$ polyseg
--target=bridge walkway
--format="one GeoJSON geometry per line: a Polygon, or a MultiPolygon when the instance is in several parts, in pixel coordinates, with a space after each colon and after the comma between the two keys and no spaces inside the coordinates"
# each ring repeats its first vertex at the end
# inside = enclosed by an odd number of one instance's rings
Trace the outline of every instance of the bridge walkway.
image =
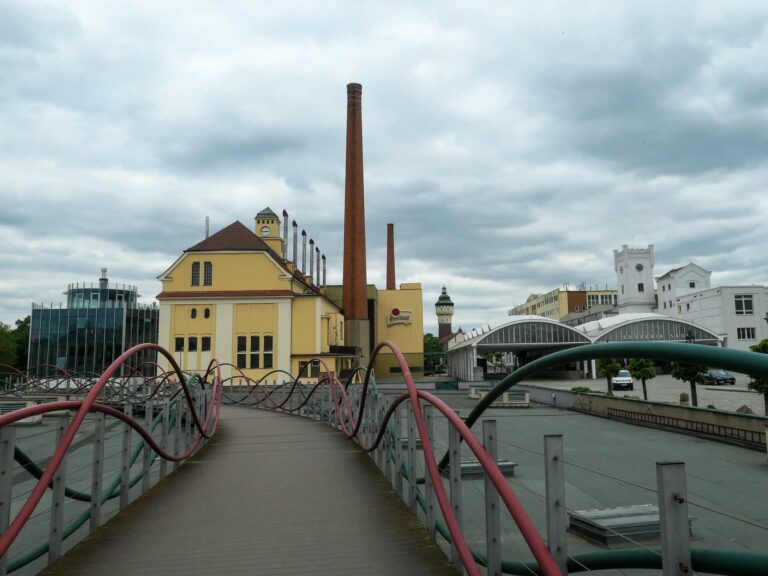
{"type": "Polygon", "coordinates": [[[432,575],[457,574],[373,463],[342,434],[317,421],[242,407],[223,406],[220,428],[207,448],[41,573],[48,575],[133,575],[137,574],[194,575],[230,574],[397,575],[409,574],[432,575]]]}

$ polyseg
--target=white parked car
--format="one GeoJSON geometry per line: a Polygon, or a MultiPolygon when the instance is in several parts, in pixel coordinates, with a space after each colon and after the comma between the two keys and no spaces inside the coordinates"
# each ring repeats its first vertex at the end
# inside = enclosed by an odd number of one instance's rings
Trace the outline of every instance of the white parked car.
{"type": "Polygon", "coordinates": [[[628,370],[620,370],[617,376],[611,378],[611,386],[613,390],[634,390],[634,385],[633,378],[628,370]]]}

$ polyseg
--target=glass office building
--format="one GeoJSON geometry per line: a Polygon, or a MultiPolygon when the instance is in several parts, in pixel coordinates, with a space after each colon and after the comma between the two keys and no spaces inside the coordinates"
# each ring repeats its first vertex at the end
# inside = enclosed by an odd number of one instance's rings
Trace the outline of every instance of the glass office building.
{"type": "MultiPolygon", "coordinates": [[[[138,343],[157,343],[159,310],[157,305],[139,305],[136,286],[109,284],[106,274],[106,269],[102,269],[102,276],[97,284],[70,284],[66,292],[67,302],[58,306],[33,304],[31,318],[28,369],[31,375],[53,377],[62,375],[61,368],[76,376],[100,375],[120,354],[138,343]]],[[[144,351],[129,360],[128,365],[134,369],[156,361],[157,355],[155,351],[144,351]]],[[[125,367],[120,375],[128,376],[132,370],[125,367]]],[[[148,373],[145,366],[143,372],[148,373]]]]}

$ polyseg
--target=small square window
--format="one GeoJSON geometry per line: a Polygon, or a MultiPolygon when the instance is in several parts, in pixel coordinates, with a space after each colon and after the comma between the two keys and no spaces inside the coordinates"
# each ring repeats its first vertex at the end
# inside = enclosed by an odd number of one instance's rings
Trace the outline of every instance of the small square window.
{"type": "Polygon", "coordinates": [[[638,292],[644,292],[644,284],[642,283],[638,283],[638,292]]]}
{"type": "Polygon", "coordinates": [[[211,337],[207,336],[203,336],[202,338],[201,336],[201,351],[206,352],[206,351],[210,351],[211,347],[211,337]]]}
{"type": "Polygon", "coordinates": [[[188,351],[192,352],[196,352],[197,350],[197,346],[198,342],[197,337],[189,337],[188,340],[188,351]]]}
{"type": "Polygon", "coordinates": [[[690,283],[689,281],[689,288],[695,288],[696,286],[696,285],[695,281],[691,281],[690,283]]]}
{"type": "Polygon", "coordinates": [[[182,337],[176,337],[175,340],[175,352],[184,351],[184,338],[182,337]]]}

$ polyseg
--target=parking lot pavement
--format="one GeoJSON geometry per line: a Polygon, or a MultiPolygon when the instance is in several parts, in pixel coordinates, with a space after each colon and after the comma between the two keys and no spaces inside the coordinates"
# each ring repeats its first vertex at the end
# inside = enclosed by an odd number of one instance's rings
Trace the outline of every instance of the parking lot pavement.
{"type": "MultiPolygon", "coordinates": [[[[745,404],[757,415],[765,415],[765,407],[764,400],[762,395],[747,388],[750,376],[734,373],[736,384],[719,386],[703,385],[697,386],[698,403],[700,407],[713,406],[719,410],[734,411],[745,404]]],[[[680,394],[684,392],[690,395],[690,385],[686,382],[682,382],[673,378],[669,375],[660,375],[646,382],[648,393],[648,400],[663,402],[679,402],[680,394]]],[[[605,392],[607,388],[606,379],[600,378],[595,380],[587,379],[530,379],[525,382],[534,385],[564,390],[579,386],[586,386],[596,391],[605,392]]],[[[643,397],[642,384],[636,380],[634,391],[613,391],[618,396],[643,397]]]]}

